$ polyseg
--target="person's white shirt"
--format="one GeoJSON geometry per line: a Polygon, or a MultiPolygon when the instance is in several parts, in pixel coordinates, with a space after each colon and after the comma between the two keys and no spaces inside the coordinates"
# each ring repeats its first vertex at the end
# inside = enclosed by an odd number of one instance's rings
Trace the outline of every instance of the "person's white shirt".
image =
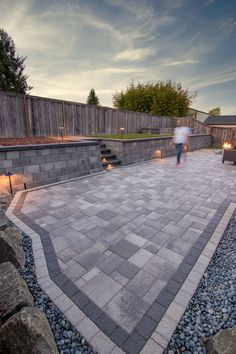
{"type": "Polygon", "coordinates": [[[189,128],[187,127],[176,127],[174,131],[174,143],[177,144],[182,144],[186,143],[189,135],[189,128]]]}

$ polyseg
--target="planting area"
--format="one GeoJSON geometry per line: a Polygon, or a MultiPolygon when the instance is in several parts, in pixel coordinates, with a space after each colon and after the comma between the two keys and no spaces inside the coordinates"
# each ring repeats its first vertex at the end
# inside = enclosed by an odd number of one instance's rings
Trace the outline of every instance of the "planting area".
{"type": "Polygon", "coordinates": [[[97,135],[91,135],[87,137],[91,137],[96,138],[118,139],[139,139],[148,138],[169,137],[173,135],[169,134],[99,134],[97,135]]]}
{"type": "Polygon", "coordinates": [[[43,136],[41,137],[33,137],[15,138],[0,138],[0,146],[7,146],[22,145],[47,144],[58,143],[62,142],[60,138],[55,137],[47,137],[43,136]]]}

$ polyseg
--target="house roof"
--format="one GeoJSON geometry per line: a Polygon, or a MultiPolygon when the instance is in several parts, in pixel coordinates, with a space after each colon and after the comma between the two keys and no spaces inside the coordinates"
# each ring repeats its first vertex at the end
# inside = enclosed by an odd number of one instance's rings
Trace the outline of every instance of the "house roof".
{"type": "Polygon", "coordinates": [[[221,116],[208,116],[204,123],[210,125],[236,125],[236,115],[232,116],[227,115],[223,116],[223,115],[221,116]]]}

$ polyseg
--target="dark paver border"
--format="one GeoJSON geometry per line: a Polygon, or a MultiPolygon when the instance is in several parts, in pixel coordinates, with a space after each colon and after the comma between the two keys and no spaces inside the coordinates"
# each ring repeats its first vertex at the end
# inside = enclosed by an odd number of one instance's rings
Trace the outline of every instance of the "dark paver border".
{"type": "Polygon", "coordinates": [[[223,216],[226,210],[231,202],[236,202],[236,197],[232,198],[227,197],[221,204],[212,218],[190,250],[169,281],[159,294],[157,298],[149,308],[146,313],[136,326],[131,333],[127,332],[112,319],[100,308],[81,290],[66,275],[62,273],[58,261],[57,256],[48,232],[38,225],[27,216],[20,212],[27,195],[30,191],[22,193],[12,213],[27,225],[40,236],[45,256],[49,274],[51,279],[98,328],[106,335],[119,347],[127,353],[135,354],[140,352],[158,325],[165,313],[167,309],[172,302],[183,283],[191,271],[193,267],[223,216]]]}

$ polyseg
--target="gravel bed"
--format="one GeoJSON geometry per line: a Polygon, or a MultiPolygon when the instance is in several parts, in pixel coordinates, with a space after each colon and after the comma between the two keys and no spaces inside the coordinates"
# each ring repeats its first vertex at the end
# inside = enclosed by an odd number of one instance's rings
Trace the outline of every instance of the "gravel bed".
{"type": "Polygon", "coordinates": [[[236,274],[236,240],[233,236],[233,230],[236,225],[236,212],[234,212],[217,249],[188,307],[170,341],[168,347],[165,351],[165,354],[183,353],[186,354],[205,354],[206,350],[203,345],[204,338],[215,334],[222,329],[230,328],[236,324],[236,288],[235,284],[236,274]]]}
{"type": "MultiPolygon", "coordinates": [[[[30,237],[23,233],[22,236],[23,236],[22,241],[26,259],[25,266],[20,271],[21,275],[27,283],[27,284],[34,299],[35,306],[41,310],[46,314],[48,320],[55,338],[56,343],[60,354],[95,354],[96,352],[64,316],[58,308],[54,304],[50,299],[41,289],[37,282],[35,271],[33,254],[32,247],[32,243],[30,237]]],[[[13,226],[11,223],[9,225],[13,226]]]]}

